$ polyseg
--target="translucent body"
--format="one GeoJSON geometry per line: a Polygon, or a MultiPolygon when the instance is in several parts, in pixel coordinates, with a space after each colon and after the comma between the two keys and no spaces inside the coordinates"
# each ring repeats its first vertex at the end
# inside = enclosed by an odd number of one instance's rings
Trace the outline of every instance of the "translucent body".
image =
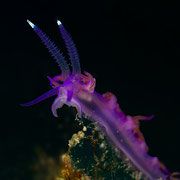
{"type": "Polygon", "coordinates": [[[53,78],[48,77],[52,85],[53,89],[36,99],[30,102],[22,105],[25,106],[29,106],[37,103],[43,100],[52,96],[57,95],[51,107],[53,115],[57,117],[57,109],[62,107],[64,104],[75,107],[77,110],[79,118],[84,115],[94,122],[97,122],[103,132],[108,138],[111,144],[118,149],[123,152],[126,156],[138,170],[142,172],[144,176],[148,179],[160,179],[160,178],[164,180],[168,177],[170,177],[170,173],[162,163],[160,163],[156,157],[152,157],[147,154],[148,147],[147,146],[143,136],[139,129],[139,120],[148,120],[152,118],[152,117],[137,116],[133,117],[125,115],[120,108],[118,104],[115,96],[111,93],[106,93],[101,95],[94,91],[95,87],[95,80],[88,72],[84,72],[85,75],[81,74],[78,54],[76,50],[75,46],[71,38],[62,25],[61,21],[57,21],[59,27],[66,44],[68,51],[70,55],[70,59],[73,67],[73,72],[71,73],[64,59],[60,53],[55,46],[48,38],[39,28],[29,21],[28,22],[34,30],[39,36],[51,53],[55,58],[61,68],[62,74],[53,78]]]}

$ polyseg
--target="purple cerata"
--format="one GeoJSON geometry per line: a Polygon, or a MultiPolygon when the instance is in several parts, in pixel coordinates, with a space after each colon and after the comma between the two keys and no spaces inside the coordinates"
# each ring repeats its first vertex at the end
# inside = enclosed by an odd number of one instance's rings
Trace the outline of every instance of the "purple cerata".
{"type": "Polygon", "coordinates": [[[99,124],[101,130],[108,138],[111,144],[118,149],[124,153],[129,160],[130,160],[137,170],[141,171],[145,179],[156,180],[175,179],[172,177],[174,173],[170,173],[164,165],[159,161],[157,157],[152,157],[147,154],[148,148],[143,136],[139,129],[139,120],[149,120],[153,117],[135,116],[133,117],[125,114],[120,108],[117,102],[116,96],[112,93],[108,92],[102,95],[94,91],[95,87],[95,80],[90,73],[84,71],[84,76],[81,72],[78,53],[74,43],[71,37],[67,32],[60,21],[58,19],[57,23],[68,50],[69,55],[72,66],[72,73],[69,67],[64,58],[60,52],[57,48],[43,32],[38,27],[28,20],[26,20],[40,38],[53,56],[60,67],[61,71],[61,74],[53,78],[47,77],[50,81],[52,88],[51,90],[42,95],[38,98],[21,106],[30,106],[39,102],[52,96],[56,96],[51,108],[54,116],[57,117],[57,109],[62,107],[65,104],[76,108],[78,113],[79,117],[85,116],[89,119],[99,124]]]}

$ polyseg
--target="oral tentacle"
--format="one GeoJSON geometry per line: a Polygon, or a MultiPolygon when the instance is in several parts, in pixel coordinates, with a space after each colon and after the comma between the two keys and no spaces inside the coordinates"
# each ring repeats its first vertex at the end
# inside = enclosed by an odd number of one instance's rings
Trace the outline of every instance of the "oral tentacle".
{"type": "Polygon", "coordinates": [[[48,76],[46,77],[49,79],[51,87],[52,86],[54,85],[55,87],[59,87],[61,85],[55,81],[55,80],[48,76]]]}
{"type": "Polygon", "coordinates": [[[57,88],[52,89],[39,97],[38,98],[34,100],[24,104],[19,104],[22,106],[30,106],[38,103],[46,99],[52,97],[50,96],[58,95],[58,88],[59,90],[58,86],[57,88]]]}
{"type": "Polygon", "coordinates": [[[62,76],[63,75],[59,75],[52,78],[54,79],[52,80],[57,81],[61,81],[61,82],[65,81],[62,76]]]}

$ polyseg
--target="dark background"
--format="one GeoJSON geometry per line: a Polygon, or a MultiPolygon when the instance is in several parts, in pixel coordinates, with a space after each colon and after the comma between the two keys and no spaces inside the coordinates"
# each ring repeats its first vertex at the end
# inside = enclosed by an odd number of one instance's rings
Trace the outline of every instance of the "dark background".
{"type": "Polygon", "coordinates": [[[43,30],[57,45],[66,55],[66,50],[55,20],[60,19],[65,27],[71,35],[77,46],[81,62],[81,68],[91,73],[96,79],[96,90],[101,94],[108,91],[112,92],[117,96],[119,104],[126,114],[135,115],[149,115],[154,114],[155,118],[151,121],[141,123],[141,129],[144,135],[150,150],[149,154],[156,156],[164,163],[171,172],[180,171],[180,157],[179,134],[180,120],[179,116],[180,108],[179,96],[180,88],[179,83],[180,71],[180,67],[179,63],[180,59],[180,5],[175,1],[171,1],[167,2],[163,1],[120,1],[116,0],[92,1],[72,1],[66,0],[32,1],[16,1],[9,1],[1,3],[0,27],[1,35],[0,39],[1,51],[0,67],[1,79],[1,94],[0,139],[0,179],[18,180],[21,179],[34,179],[32,168],[38,160],[37,149],[40,149],[48,155],[57,159],[60,154],[67,151],[67,147],[68,139],[76,132],[79,127],[78,123],[74,120],[76,113],[74,109],[65,107],[60,110],[58,119],[53,117],[50,108],[53,98],[28,108],[23,108],[18,105],[32,100],[50,89],[49,82],[46,77],[48,75],[52,77],[61,73],[60,72],[57,65],[37,36],[26,22],[29,19],[43,30]]]}

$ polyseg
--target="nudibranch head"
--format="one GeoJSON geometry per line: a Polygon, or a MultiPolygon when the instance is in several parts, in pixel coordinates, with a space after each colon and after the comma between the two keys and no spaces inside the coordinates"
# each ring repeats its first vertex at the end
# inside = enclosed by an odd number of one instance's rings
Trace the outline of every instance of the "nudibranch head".
{"type": "Polygon", "coordinates": [[[31,22],[28,19],[27,21],[29,24],[40,38],[48,49],[59,65],[62,72],[61,75],[56,76],[52,78],[48,76],[48,78],[53,89],[44,94],[38,98],[32,101],[25,104],[22,104],[22,106],[29,106],[37,103],[43,100],[52,96],[57,95],[57,96],[53,103],[51,108],[53,113],[53,115],[57,117],[57,109],[62,107],[65,104],[69,105],[67,106],[72,106],[76,108],[78,112],[78,115],[81,116],[82,112],[80,103],[78,101],[77,97],[79,93],[84,92],[88,93],[92,93],[94,92],[95,84],[95,80],[90,73],[86,72],[84,72],[85,75],[81,74],[80,64],[79,62],[79,58],[75,45],[70,36],[65,29],[60,21],[58,19],[57,22],[59,28],[68,50],[72,66],[73,71],[71,74],[70,69],[61,53],[60,52],[54,44],[50,40],[44,32],[31,22]]]}
{"type": "Polygon", "coordinates": [[[57,109],[62,107],[65,104],[69,106],[72,106],[76,108],[78,112],[78,116],[81,117],[82,112],[80,103],[78,101],[76,97],[79,96],[80,93],[84,92],[88,93],[92,93],[94,92],[95,84],[95,79],[89,73],[85,72],[85,74],[88,76],[85,76],[81,74],[72,75],[68,77],[64,82],[62,78],[61,77],[63,76],[56,76],[52,79],[49,78],[51,82],[52,85],[54,85],[54,88],[59,88],[59,91],[58,96],[55,100],[53,104],[51,110],[52,108],[53,115],[57,117],[57,113],[56,111],[57,109]],[[63,84],[60,84],[61,83],[63,84]]]}

